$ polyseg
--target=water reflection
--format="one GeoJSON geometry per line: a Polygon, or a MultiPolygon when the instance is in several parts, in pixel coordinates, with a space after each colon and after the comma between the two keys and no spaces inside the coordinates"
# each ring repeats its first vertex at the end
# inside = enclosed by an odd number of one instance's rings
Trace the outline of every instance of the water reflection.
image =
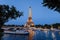
{"type": "Polygon", "coordinates": [[[37,30],[33,32],[29,35],[16,35],[8,34],[4,34],[3,39],[4,40],[60,40],[60,34],[59,33],[60,31],[54,31],[54,32],[50,30],[46,31],[37,30]],[[33,34],[33,35],[32,36],[32,34],[33,34]]]}
{"type": "Polygon", "coordinates": [[[35,35],[34,36],[34,40],[60,40],[60,34],[58,34],[60,31],[54,31],[54,32],[50,30],[46,31],[36,31],[35,35]]]}
{"type": "Polygon", "coordinates": [[[14,35],[10,34],[12,35],[8,34],[4,34],[3,39],[4,40],[28,40],[28,35],[14,35]]]}

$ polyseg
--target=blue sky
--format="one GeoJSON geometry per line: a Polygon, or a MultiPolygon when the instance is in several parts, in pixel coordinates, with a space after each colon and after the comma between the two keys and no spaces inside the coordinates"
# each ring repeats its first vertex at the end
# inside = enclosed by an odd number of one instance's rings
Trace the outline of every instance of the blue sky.
{"type": "Polygon", "coordinates": [[[20,16],[22,17],[15,19],[17,20],[8,20],[10,21],[4,24],[14,24],[18,25],[25,24],[28,18],[29,5],[30,6],[32,7],[32,16],[34,24],[47,24],[60,23],[60,14],[59,13],[49,9],[47,7],[43,7],[41,3],[42,3],[43,0],[0,0],[0,4],[5,4],[10,6],[14,5],[15,6],[17,10],[22,11],[23,11],[24,16],[20,16]]]}

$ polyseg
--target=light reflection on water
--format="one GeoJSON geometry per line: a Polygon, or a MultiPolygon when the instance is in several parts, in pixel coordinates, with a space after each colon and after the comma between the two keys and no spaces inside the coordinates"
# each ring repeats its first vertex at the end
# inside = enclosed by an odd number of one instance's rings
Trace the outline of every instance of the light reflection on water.
{"type": "MultiPolygon", "coordinates": [[[[53,32],[49,30],[50,31],[44,31],[36,30],[35,32],[34,30],[34,35],[32,39],[33,40],[60,40],[60,34],[59,33],[60,31],[55,31],[53,32]]],[[[29,35],[14,35],[8,34],[4,34],[3,39],[4,40],[29,40],[29,35]]],[[[31,34],[30,36],[32,36],[31,34]]],[[[31,38],[30,37],[30,39],[31,39],[31,38]]]]}

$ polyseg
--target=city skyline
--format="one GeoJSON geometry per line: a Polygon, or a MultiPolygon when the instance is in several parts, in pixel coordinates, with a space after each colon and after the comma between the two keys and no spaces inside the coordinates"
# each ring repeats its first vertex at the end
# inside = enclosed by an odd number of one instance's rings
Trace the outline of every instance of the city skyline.
{"type": "Polygon", "coordinates": [[[29,12],[29,6],[33,7],[32,8],[32,17],[34,24],[47,24],[60,23],[60,17],[59,19],[60,15],[58,12],[57,12],[49,9],[45,7],[43,7],[42,2],[44,0],[17,0],[19,1],[15,0],[0,0],[0,4],[5,4],[11,6],[12,6],[12,5],[16,7],[16,9],[23,12],[23,16],[20,16],[22,17],[15,19],[17,20],[11,20],[5,24],[14,24],[18,25],[25,24],[28,18],[28,13],[29,15],[28,10],[29,12]]]}

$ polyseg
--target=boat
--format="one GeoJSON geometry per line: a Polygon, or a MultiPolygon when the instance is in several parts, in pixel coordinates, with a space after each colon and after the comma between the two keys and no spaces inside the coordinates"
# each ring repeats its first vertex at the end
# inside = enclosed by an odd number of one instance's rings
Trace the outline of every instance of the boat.
{"type": "Polygon", "coordinates": [[[4,31],[4,34],[13,34],[24,35],[28,35],[30,33],[28,31],[24,30],[17,30],[15,31],[4,31]]]}

